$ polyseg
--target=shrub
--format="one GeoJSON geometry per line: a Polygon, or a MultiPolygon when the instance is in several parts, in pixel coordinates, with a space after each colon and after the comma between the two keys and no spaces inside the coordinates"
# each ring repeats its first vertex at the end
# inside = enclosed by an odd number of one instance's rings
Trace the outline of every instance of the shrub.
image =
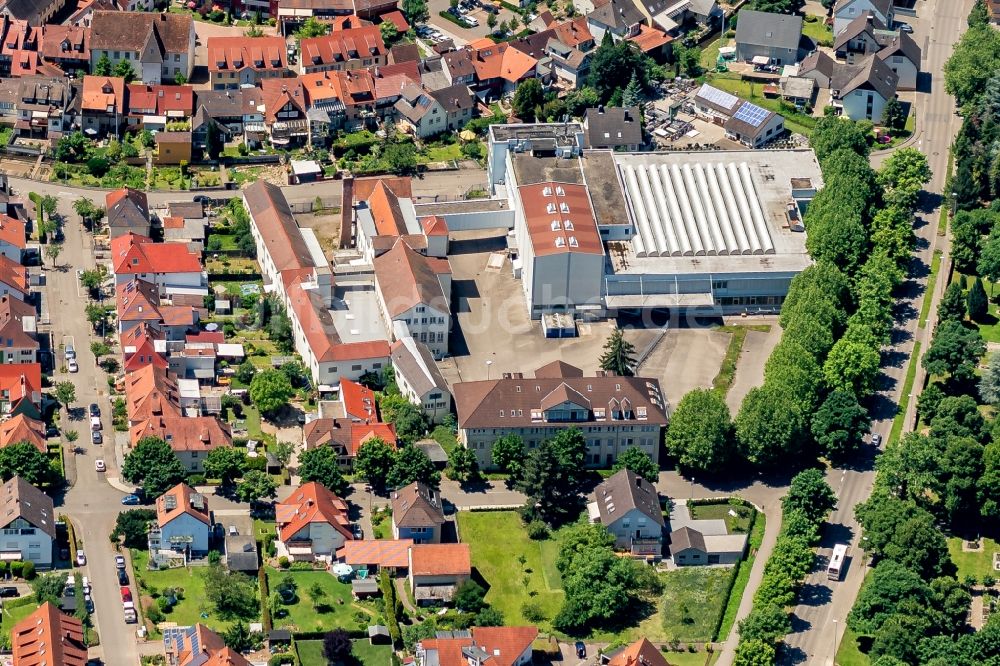
{"type": "Polygon", "coordinates": [[[221,555],[218,551],[209,551],[208,556],[208,561],[210,565],[218,564],[221,559],[221,555]]]}
{"type": "Polygon", "coordinates": [[[543,540],[549,538],[549,530],[547,526],[543,521],[537,520],[531,520],[526,527],[526,531],[529,538],[535,540],[543,540]]]}
{"type": "Polygon", "coordinates": [[[22,576],[27,580],[33,580],[36,575],[35,569],[35,565],[32,561],[28,561],[23,563],[23,569],[22,576]]]}
{"type": "Polygon", "coordinates": [[[164,620],[164,615],[158,604],[150,604],[146,609],[146,618],[154,624],[158,624],[164,620]]]}
{"type": "Polygon", "coordinates": [[[11,561],[10,566],[11,574],[15,577],[21,577],[23,573],[24,567],[24,562],[18,561],[11,561]]]}
{"type": "Polygon", "coordinates": [[[285,556],[281,556],[278,560],[279,567],[282,569],[288,569],[290,565],[289,559],[285,556]]]}
{"type": "Polygon", "coordinates": [[[526,620],[533,623],[537,623],[546,619],[543,611],[538,603],[531,602],[527,602],[522,605],[521,611],[526,620]]]}
{"type": "Polygon", "coordinates": [[[167,614],[170,610],[172,605],[169,599],[165,596],[160,596],[156,601],[160,611],[167,614]]]}

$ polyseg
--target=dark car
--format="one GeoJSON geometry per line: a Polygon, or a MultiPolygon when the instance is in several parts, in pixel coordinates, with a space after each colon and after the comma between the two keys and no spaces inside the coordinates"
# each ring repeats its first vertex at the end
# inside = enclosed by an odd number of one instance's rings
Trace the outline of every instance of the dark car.
{"type": "Polygon", "coordinates": [[[99,445],[103,443],[103,437],[101,431],[94,430],[96,431],[91,431],[92,439],[92,444],[99,445]]]}
{"type": "Polygon", "coordinates": [[[16,587],[0,587],[0,597],[15,597],[20,596],[16,587]]]}
{"type": "Polygon", "coordinates": [[[96,403],[91,403],[89,407],[89,412],[91,417],[100,417],[101,413],[99,405],[96,403]]]}
{"type": "Polygon", "coordinates": [[[193,197],[193,202],[200,203],[204,205],[209,203],[210,199],[207,195],[197,195],[193,197]]]}
{"type": "Polygon", "coordinates": [[[586,658],[586,648],[585,644],[581,641],[577,641],[575,644],[576,653],[579,658],[586,658]]]}
{"type": "Polygon", "coordinates": [[[120,586],[129,586],[129,580],[127,572],[125,569],[117,569],[118,579],[120,586]]]}
{"type": "Polygon", "coordinates": [[[51,438],[58,437],[60,433],[59,429],[54,426],[47,426],[45,434],[46,438],[51,438]]]}

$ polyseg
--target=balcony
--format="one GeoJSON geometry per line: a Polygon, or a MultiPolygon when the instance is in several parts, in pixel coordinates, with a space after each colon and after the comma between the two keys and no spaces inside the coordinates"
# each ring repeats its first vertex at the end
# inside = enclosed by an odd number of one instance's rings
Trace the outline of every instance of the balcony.
{"type": "Polygon", "coordinates": [[[630,542],[630,551],[633,556],[640,557],[658,557],[662,556],[663,542],[662,537],[646,537],[642,538],[632,538],[630,542]]]}

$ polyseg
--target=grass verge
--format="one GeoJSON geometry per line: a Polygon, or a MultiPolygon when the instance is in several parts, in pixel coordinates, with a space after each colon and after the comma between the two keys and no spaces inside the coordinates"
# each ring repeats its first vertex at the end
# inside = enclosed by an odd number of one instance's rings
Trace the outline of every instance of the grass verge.
{"type": "Polygon", "coordinates": [[[982,538],[982,549],[977,552],[963,552],[962,547],[962,539],[955,537],[947,538],[948,548],[951,558],[957,569],[957,580],[963,580],[968,576],[974,576],[980,583],[986,575],[997,577],[993,569],[992,562],[994,553],[1000,551],[1000,546],[994,539],[982,538]]]}
{"type": "Polygon", "coordinates": [[[713,389],[725,396],[732,385],[741,351],[748,331],[752,330],[766,332],[770,330],[770,325],[754,325],[750,326],[720,326],[716,330],[730,333],[731,337],[723,360],[721,364],[719,372],[713,380],[713,389]]]}
{"type": "Polygon", "coordinates": [[[935,250],[934,252],[922,302],[918,324],[919,328],[925,328],[930,311],[938,273],[940,269],[942,254],[941,250],[935,250]]]}
{"type": "Polygon", "coordinates": [[[728,599],[715,641],[724,641],[730,633],[735,623],[737,613],[748,583],[750,574],[756,558],[756,553],[762,543],[766,525],[766,518],[763,512],[759,511],[748,539],[748,547],[749,555],[737,565],[738,569],[728,599]]]}
{"type": "Polygon", "coordinates": [[[858,642],[858,636],[849,628],[845,627],[844,634],[837,651],[836,658],[836,663],[840,666],[868,666],[871,662],[867,655],[861,652],[858,642]]]}
{"type": "Polygon", "coordinates": [[[914,346],[906,373],[898,411],[894,419],[887,443],[895,442],[901,434],[904,423],[905,416],[913,387],[921,345],[920,341],[916,341],[914,346]]]}

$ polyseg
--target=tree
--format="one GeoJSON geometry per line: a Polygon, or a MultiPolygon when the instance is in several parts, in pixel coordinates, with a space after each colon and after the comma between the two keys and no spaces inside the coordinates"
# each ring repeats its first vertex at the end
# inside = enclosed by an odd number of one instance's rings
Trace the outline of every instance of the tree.
{"type": "Polygon", "coordinates": [[[634,356],[635,352],[634,346],[625,339],[621,329],[616,328],[609,337],[604,346],[604,351],[599,360],[600,366],[603,370],[614,373],[620,376],[634,376],[636,361],[634,356]]]}
{"type": "Polygon", "coordinates": [[[399,448],[395,453],[392,467],[387,478],[387,483],[390,488],[400,488],[414,482],[419,481],[432,488],[438,488],[440,481],[440,474],[426,453],[421,449],[412,445],[406,445],[399,448]]]}
{"type": "Polygon", "coordinates": [[[982,279],[977,277],[974,282],[967,295],[967,305],[969,316],[973,321],[980,322],[984,321],[988,313],[988,308],[989,304],[987,295],[982,283],[982,279]]]}
{"type": "Polygon", "coordinates": [[[145,548],[148,543],[147,539],[150,523],[156,520],[156,512],[151,509],[128,509],[118,514],[114,530],[110,534],[111,540],[116,543],[121,542],[126,548],[145,548]]]}
{"type": "Polygon", "coordinates": [[[903,108],[897,97],[893,95],[886,103],[883,109],[882,121],[884,126],[888,127],[891,130],[902,130],[906,121],[906,116],[903,108]]]}
{"type": "Polygon", "coordinates": [[[524,453],[524,446],[522,438],[515,434],[507,434],[498,438],[493,442],[492,451],[492,464],[501,471],[509,474],[516,480],[522,468],[524,453]]]}
{"type": "Polygon", "coordinates": [[[135,72],[130,60],[120,60],[115,66],[113,72],[113,76],[123,78],[127,84],[135,78],[135,72]]]}
{"type": "Polygon", "coordinates": [[[241,621],[237,621],[220,635],[225,645],[235,651],[241,653],[252,651],[260,645],[260,635],[256,636],[250,632],[249,627],[246,622],[241,621]]]}
{"type": "Polygon", "coordinates": [[[903,500],[883,494],[877,494],[855,508],[855,514],[867,540],[866,551],[887,560],[892,560],[916,572],[919,577],[933,578],[952,569],[945,538],[936,525],[933,515],[910,500],[903,500]]]}
{"type": "Polygon", "coordinates": [[[847,624],[853,631],[868,635],[876,634],[888,619],[897,613],[901,604],[915,602],[929,605],[931,592],[918,573],[908,569],[899,563],[889,560],[882,560],[874,569],[869,580],[864,585],[848,617],[847,624]]]}
{"type": "Polygon", "coordinates": [[[39,605],[49,602],[57,606],[61,604],[63,593],[66,586],[66,575],[61,572],[58,572],[38,577],[30,583],[34,594],[36,603],[39,605]]]}
{"type": "Polygon", "coordinates": [[[249,619],[256,618],[259,613],[259,605],[257,599],[257,587],[256,580],[238,572],[228,572],[220,564],[212,564],[202,569],[205,586],[205,599],[214,606],[220,619],[249,619]]]}
{"type": "Polygon", "coordinates": [[[103,216],[104,211],[93,203],[89,198],[83,197],[75,201],[73,205],[74,211],[86,222],[93,222],[99,219],[103,216]]]}
{"type": "Polygon", "coordinates": [[[256,367],[249,359],[244,361],[238,366],[235,377],[239,382],[245,385],[250,385],[258,371],[256,367]]]}
{"type": "Polygon", "coordinates": [[[209,478],[221,480],[223,485],[231,485],[234,480],[242,475],[247,466],[247,457],[243,450],[238,448],[226,446],[216,448],[209,452],[204,463],[205,475],[209,478]]]}
{"type": "Polygon", "coordinates": [[[270,451],[282,466],[287,466],[294,451],[294,444],[287,441],[278,441],[270,450],[270,451]]]}
{"type": "Polygon", "coordinates": [[[154,437],[145,437],[125,456],[121,474],[129,483],[141,484],[148,496],[157,497],[179,483],[185,480],[187,472],[171,448],[164,440],[154,437]]]}
{"type": "Polygon", "coordinates": [[[822,164],[827,156],[836,150],[846,148],[862,156],[867,156],[869,151],[868,139],[856,123],[838,116],[821,118],[816,124],[810,139],[810,145],[815,152],[818,160],[822,164]]]}
{"type": "Polygon", "coordinates": [[[491,32],[494,32],[497,25],[498,21],[496,14],[492,12],[488,12],[486,21],[489,28],[491,32]]]}
{"type": "Polygon", "coordinates": [[[623,92],[623,106],[630,107],[639,107],[643,102],[644,97],[642,88],[635,73],[633,73],[632,77],[623,92]]]}
{"type": "Polygon", "coordinates": [[[821,522],[836,504],[836,497],[824,478],[823,474],[818,469],[810,468],[798,473],[793,478],[788,492],[782,500],[782,511],[785,516],[794,511],[800,511],[814,524],[821,522]]]}
{"type": "Polygon", "coordinates": [[[63,243],[51,242],[45,245],[44,252],[45,256],[52,262],[52,266],[55,267],[55,263],[63,248],[63,243]]]}
{"type": "Polygon", "coordinates": [[[411,443],[423,436],[426,431],[426,417],[418,407],[399,394],[383,394],[379,402],[379,408],[385,421],[394,424],[398,440],[405,443],[411,443]]]}
{"type": "Polygon", "coordinates": [[[959,106],[963,107],[973,102],[986,88],[987,83],[1000,64],[1000,37],[990,25],[975,25],[965,31],[944,66],[945,83],[947,92],[954,95],[959,106]]]}
{"type": "Polygon", "coordinates": [[[486,605],[484,600],[486,592],[481,585],[471,579],[467,579],[456,589],[452,600],[456,608],[463,612],[477,613],[486,605]]]}
{"type": "Polygon", "coordinates": [[[113,66],[106,52],[103,53],[95,64],[94,70],[93,74],[100,76],[108,76],[112,75],[113,66]]]}
{"type": "Polygon", "coordinates": [[[628,448],[620,454],[611,469],[616,472],[624,469],[628,469],[651,483],[657,483],[659,472],[659,466],[644,452],[639,448],[634,446],[628,448]]]}
{"type": "Polygon", "coordinates": [[[69,381],[64,381],[56,384],[55,389],[54,396],[58,402],[66,408],[76,400],[75,385],[69,381]]]}
{"type": "Polygon", "coordinates": [[[108,318],[113,310],[113,306],[104,306],[92,303],[85,306],[85,312],[87,320],[93,325],[95,331],[103,330],[107,323],[108,318]]]}
{"type": "Polygon", "coordinates": [[[989,11],[987,8],[985,0],[976,0],[967,18],[967,23],[970,28],[974,27],[979,28],[984,27],[989,25],[989,11]]]}
{"type": "Polygon", "coordinates": [[[472,450],[460,445],[453,448],[451,452],[448,456],[449,460],[447,473],[449,478],[460,483],[466,483],[478,479],[480,475],[478,460],[475,453],[472,450]]]}
{"type": "Polygon", "coordinates": [[[474,626],[483,627],[497,627],[504,626],[505,623],[503,615],[499,610],[491,607],[483,607],[476,616],[474,626]]]}
{"type": "Polygon", "coordinates": [[[833,461],[847,460],[862,444],[864,435],[871,428],[867,410],[860,405],[854,392],[835,388],[812,416],[810,427],[812,435],[821,448],[823,454],[833,461]]]}
{"type": "Polygon", "coordinates": [[[1000,353],[994,353],[989,355],[989,360],[979,379],[979,393],[984,402],[994,405],[1000,403],[1000,353]]]}
{"type": "Polygon", "coordinates": [[[750,4],[752,8],[758,11],[776,13],[793,14],[799,11],[804,5],[804,0],[753,0],[750,4]]]}
{"type": "Polygon", "coordinates": [[[787,462],[787,456],[797,454],[806,426],[806,419],[801,410],[801,403],[785,389],[766,384],[750,390],[744,399],[735,421],[735,430],[742,454],[753,464],[765,466],[772,465],[780,461],[787,462]]]}
{"type": "Polygon", "coordinates": [[[977,273],[993,282],[1000,280],[1000,234],[997,230],[990,234],[984,243],[982,243],[980,253],[977,264],[977,273]]]}
{"type": "Polygon", "coordinates": [[[92,298],[98,293],[106,277],[106,273],[102,266],[97,269],[91,270],[84,270],[80,277],[80,284],[89,291],[92,298]]]}
{"type": "Polygon", "coordinates": [[[759,639],[745,641],[741,640],[738,645],[734,658],[734,666],[770,666],[774,664],[776,660],[776,652],[773,644],[759,639]]]}
{"type": "Polygon", "coordinates": [[[349,487],[341,472],[337,453],[332,447],[322,446],[317,448],[302,452],[299,457],[299,474],[303,482],[316,481],[338,495],[344,494],[349,487]]]}
{"type": "Polygon", "coordinates": [[[729,410],[722,395],[715,391],[704,389],[694,389],[683,396],[670,420],[665,440],[667,449],[672,457],[676,457],[681,468],[702,472],[719,472],[729,457],[729,449],[732,439],[732,422],[729,410]]]}
{"type": "Polygon", "coordinates": [[[388,45],[395,43],[399,38],[399,32],[395,25],[390,21],[383,20],[383,22],[379,24],[380,33],[384,43],[388,45]]]}
{"type": "Polygon", "coordinates": [[[536,109],[544,104],[544,93],[540,81],[535,78],[531,78],[522,82],[518,85],[512,102],[512,106],[515,114],[524,122],[531,122],[535,120],[536,116],[536,109]]]}
{"type": "Polygon", "coordinates": [[[32,444],[28,442],[18,442],[0,449],[0,477],[5,482],[18,475],[32,485],[41,486],[47,486],[56,481],[58,468],[53,465],[46,454],[41,452],[32,444]]]}
{"type": "Polygon", "coordinates": [[[425,0],[403,0],[402,6],[402,10],[409,25],[417,25],[426,22],[429,17],[429,14],[425,0]]]}
{"type": "Polygon", "coordinates": [[[937,375],[949,374],[960,379],[967,379],[972,377],[975,366],[986,350],[985,344],[977,329],[967,328],[957,321],[944,321],[938,325],[928,349],[923,358],[924,365],[928,372],[937,375]]]}
{"type": "MultiPolygon", "coordinates": [[[[409,141],[398,143],[390,143],[383,149],[382,158],[386,164],[389,171],[397,175],[407,175],[415,172],[417,164],[417,155],[413,144],[409,141]]],[[[411,0],[409,1],[424,2],[424,0],[411,0]]]]}
{"type": "Polygon", "coordinates": [[[356,475],[364,480],[374,488],[381,490],[385,488],[386,481],[394,464],[394,451],[385,441],[377,437],[372,437],[360,446],[355,457],[354,470],[356,475]]]}
{"type": "Polygon", "coordinates": [[[616,90],[620,89],[623,83],[631,81],[634,74],[642,90],[648,86],[649,74],[649,59],[636,47],[630,42],[625,40],[615,43],[611,39],[610,43],[602,43],[592,55],[588,85],[597,91],[600,103],[607,103],[616,90]]]}
{"type": "Polygon", "coordinates": [[[286,375],[277,369],[267,369],[256,374],[251,381],[249,392],[252,401],[262,414],[273,414],[286,405],[288,401],[295,393],[286,375]]]}
{"type": "Polygon", "coordinates": [[[259,502],[264,499],[274,499],[276,496],[277,485],[272,476],[261,470],[250,470],[244,474],[236,489],[237,495],[242,502],[254,503],[259,502]]]}
{"type": "Polygon", "coordinates": [[[298,40],[322,36],[327,34],[330,25],[319,21],[314,17],[310,16],[302,25],[295,35],[298,40]]]}
{"type": "Polygon", "coordinates": [[[850,391],[859,396],[868,396],[874,391],[881,360],[878,348],[843,338],[835,343],[828,355],[823,367],[823,374],[827,385],[835,389],[850,391]]]}
{"type": "Polygon", "coordinates": [[[528,455],[517,483],[517,488],[528,497],[524,514],[528,520],[541,519],[551,524],[559,523],[573,516],[579,507],[583,466],[586,453],[586,442],[578,429],[560,430],[556,437],[544,441],[528,455]]]}
{"type": "Polygon", "coordinates": [[[946,289],[939,304],[938,313],[939,320],[944,321],[948,320],[963,321],[966,315],[966,300],[961,285],[957,282],[952,282],[946,289]]]}
{"type": "Polygon", "coordinates": [[[338,628],[324,634],[323,641],[323,655],[329,664],[346,664],[351,661],[352,657],[353,644],[349,634],[346,629],[338,628]]]}
{"type": "Polygon", "coordinates": [[[101,357],[106,356],[112,353],[111,346],[101,340],[91,342],[90,349],[96,360],[99,362],[101,357]]]}

